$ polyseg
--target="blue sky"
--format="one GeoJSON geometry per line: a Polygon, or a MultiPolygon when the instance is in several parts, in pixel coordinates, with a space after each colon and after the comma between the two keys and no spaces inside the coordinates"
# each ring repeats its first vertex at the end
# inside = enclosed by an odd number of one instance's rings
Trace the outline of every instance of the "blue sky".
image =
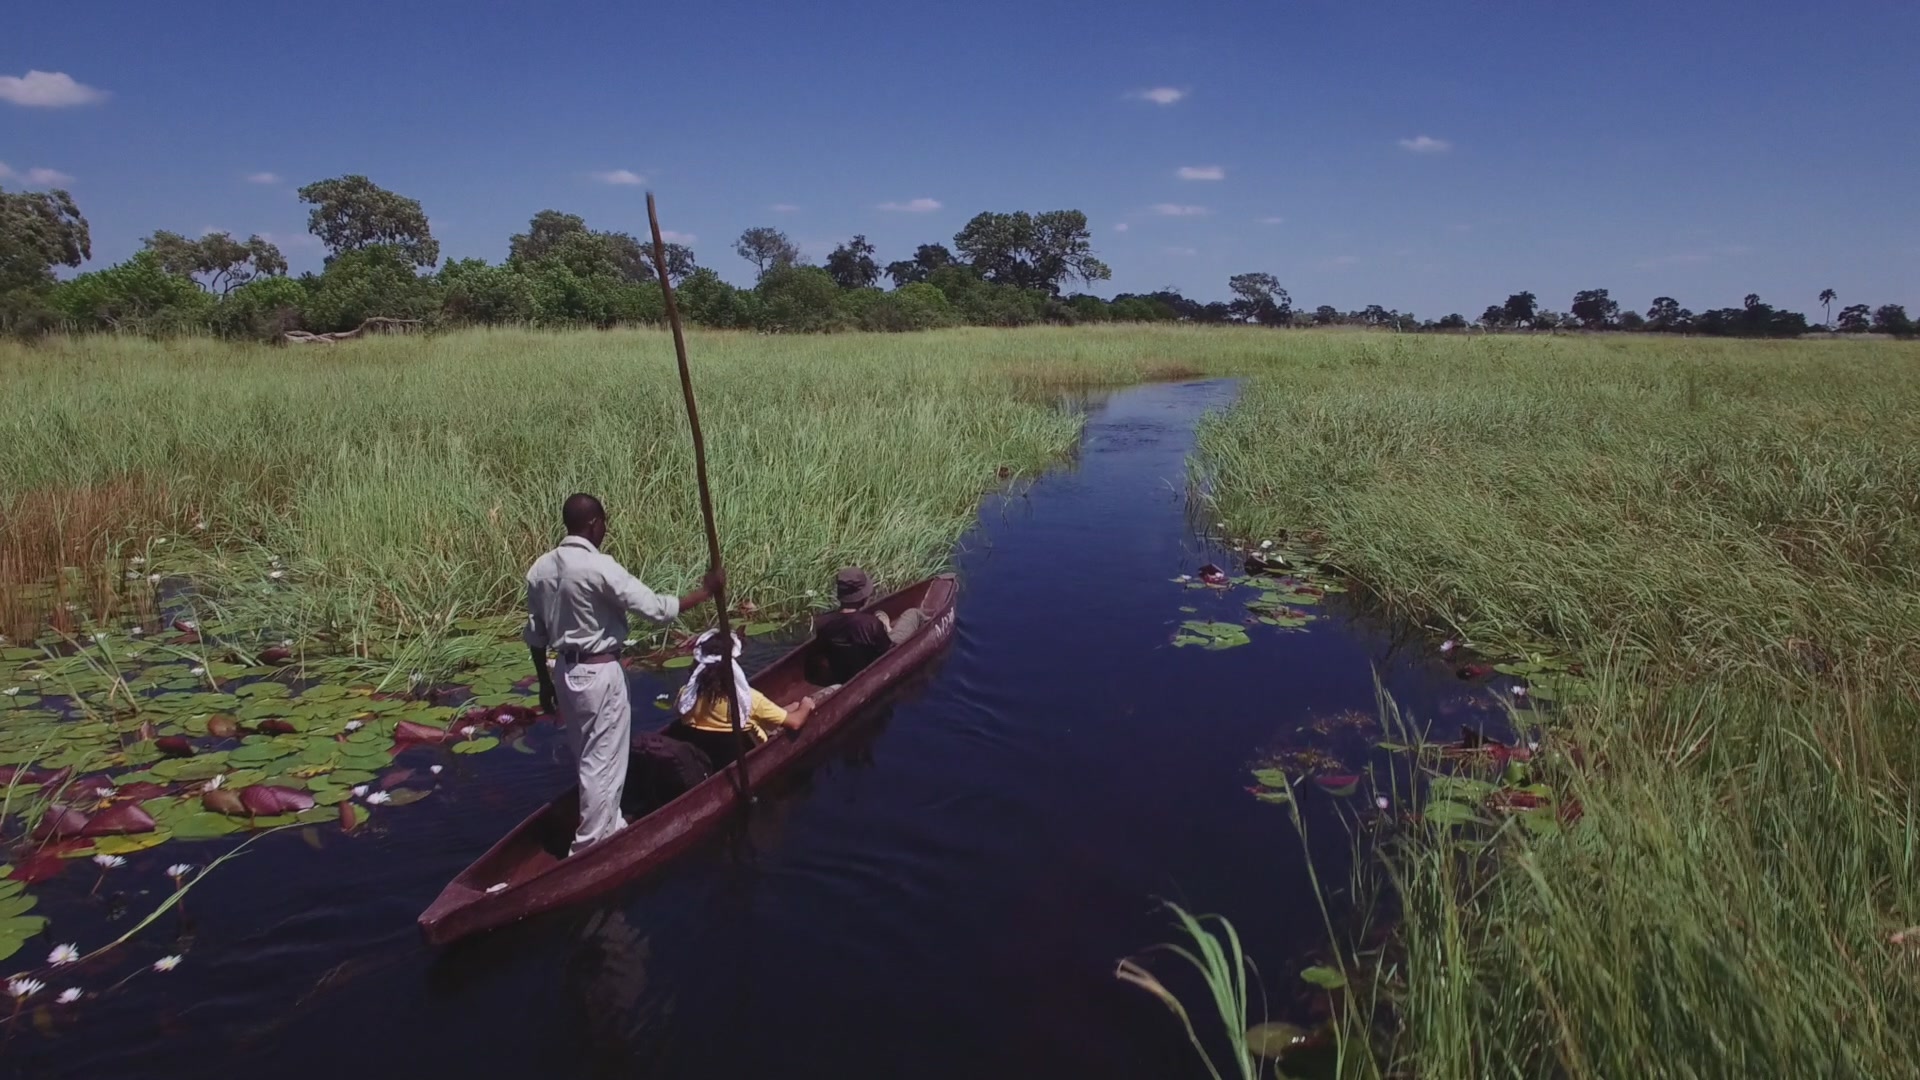
{"type": "Polygon", "coordinates": [[[1829,285],[1847,302],[1920,302],[1920,3],[1600,0],[1589,3],[1286,2],[902,3],[537,3],[343,0],[304,8],[213,0],[189,5],[101,1],[14,6],[0,40],[0,182],[13,190],[62,175],[94,227],[95,267],[127,256],[153,228],[270,233],[298,269],[319,264],[293,187],[352,171],[422,201],[446,256],[503,258],[508,237],[542,207],[581,213],[595,227],[644,232],[644,190],[656,190],[665,223],[733,281],[751,277],[730,242],[747,225],[777,225],[816,258],[856,231],[878,244],[883,262],[950,236],[978,210],[1083,208],[1114,277],[1098,293],[1176,286],[1192,297],[1223,298],[1230,273],[1274,271],[1301,303],[1470,315],[1524,287],[1562,311],[1577,288],[1606,287],[1629,307],[1666,293],[1695,308],[1736,304],[1747,291],[1808,312],[1829,285]]]}

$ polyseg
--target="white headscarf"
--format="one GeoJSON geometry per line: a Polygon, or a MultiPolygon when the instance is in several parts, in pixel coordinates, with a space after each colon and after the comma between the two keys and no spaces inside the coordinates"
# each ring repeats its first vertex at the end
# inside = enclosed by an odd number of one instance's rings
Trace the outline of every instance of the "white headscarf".
{"type": "MultiPolygon", "coordinates": [[[[718,630],[707,630],[696,639],[695,650],[696,665],[686,684],[680,690],[677,702],[679,713],[683,716],[691,715],[697,703],[698,694],[697,689],[702,673],[713,664],[722,662],[720,658],[707,655],[703,646],[718,635],[718,630]]],[[[732,635],[731,658],[726,660],[732,668],[735,697],[739,706],[729,705],[730,710],[737,707],[745,711],[737,718],[742,727],[749,725],[752,708],[751,689],[745,672],[737,662],[743,648],[740,636],[732,635]]]]}

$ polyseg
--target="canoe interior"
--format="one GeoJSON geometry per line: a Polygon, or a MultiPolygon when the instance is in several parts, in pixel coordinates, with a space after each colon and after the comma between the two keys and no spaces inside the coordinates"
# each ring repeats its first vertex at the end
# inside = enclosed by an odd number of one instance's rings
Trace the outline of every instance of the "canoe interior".
{"type": "MultiPolygon", "coordinates": [[[[562,890],[558,880],[544,891],[540,880],[563,863],[577,822],[577,791],[570,791],[528,819],[460,875],[421,921],[432,938],[436,913],[457,895],[467,904],[509,900],[519,893],[562,890]]],[[[717,803],[733,801],[731,771],[724,770],[668,804],[630,822],[627,831],[572,860],[560,878],[588,873],[588,863],[617,862],[623,842],[642,825],[681,829],[679,819],[700,820],[718,815],[717,803]]],[[[895,659],[911,667],[939,646],[920,639],[946,636],[955,584],[950,574],[919,582],[874,603],[871,608],[894,617],[916,606],[929,609],[928,628],[888,652],[869,673],[895,659]]],[[[747,755],[747,773],[755,782],[796,755],[795,741],[814,742],[838,722],[872,695],[849,693],[865,681],[866,671],[826,701],[835,704],[845,695],[844,709],[818,708],[797,740],[782,738],[756,748],[747,755]]],[[[783,706],[824,687],[808,678],[810,668],[818,671],[813,642],[808,641],[749,679],[752,686],[783,706]]],[[[615,877],[611,867],[594,879],[615,877]]],[[[541,901],[532,906],[543,908],[554,905],[541,901]]]]}

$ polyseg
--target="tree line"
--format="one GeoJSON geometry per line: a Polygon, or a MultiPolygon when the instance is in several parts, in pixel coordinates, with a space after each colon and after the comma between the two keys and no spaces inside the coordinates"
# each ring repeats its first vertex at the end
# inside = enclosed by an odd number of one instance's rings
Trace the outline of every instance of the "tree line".
{"type": "MultiPolygon", "coordinates": [[[[581,216],[550,209],[536,212],[500,264],[474,258],[443,261],[421,203],[351,174],[308,184],[297,192],[309,209],[308,229],[328,251],[322,271],[291,277],[282,251],[261,236],[154,234],[124,263],[60,280],[59,267],[78,268],[92,257],[89,225],[67,191],[0,193],[0,331],[27,337],[57,329],[212,334],[275,341],[288,331],[338,332],[379,316],[434,325],[606,326],[663,322],[664,304],[651,248],[626,232],[592,229],[581,216]]],[[[755,271],[752,287],[733,287],[682,244],[666,245],[666,269],[686,318],[697,325],[771,332],[910,331],[960,325],[1013,326],[1039,323],[1178,322],[1293,327],[1353,325],[1401,331],[1638,331],[1787,338],[1813,329],[1806,316],[1747,297],[1742,307],[1693,312],[1669,297],[1656,298],[1645,314],[1621,308],[1605,288],[1580,291],[1563,314],[1549,310],[1530,292],[1515,293],[1471,322],[1457,312],[1431,321],[1375,304],[1345,313],[1330,305],[1298,308],[1276,275],[1259,271],[1231,276],[1228,301],[1201,302],[1170,289],[1105,297],[1065,290],[1107,280],[1112,272],[1094,253],[1086,214],[1077,210],[980,212],[946,243],[919,244],[910,257],[881,264],[875,246],[860,234],[839,245],[816,266],[778,228],[746,228],[732,247],[755,271]]],[[[1900,305],[1850,305],[1833,318],[1831,288],[1819,294],[1830,330],[1911,335],[1915,325],[1900,305]]]]}

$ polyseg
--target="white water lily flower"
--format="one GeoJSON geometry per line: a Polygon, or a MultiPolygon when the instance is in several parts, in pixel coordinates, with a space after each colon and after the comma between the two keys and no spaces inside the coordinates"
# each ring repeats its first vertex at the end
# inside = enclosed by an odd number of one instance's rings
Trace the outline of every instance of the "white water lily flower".
{"type": "Polygon", "coordinates": [[[367,796],[369,789],[368,785],[363,784],[353,787],[350,791],[355,798],[363,798],[367,796]]]}
{"type": "Polygon", "coordinates": [[[170,541],[165,537],[158,537],[152,542],[156,545],[165,545],[170,541]]]}
{"type": "Polygon", "coordinates": [[[208,670],[203,666],[195,666],[189,669],[189,675],[196,677],[204,676],[208,670]]]}
{"type": "Polygon", "coordinates": [[[199,629],[198,623],[194,620],[190,619],[181,619],[176,622],[177,627],[183,631],[190,632],[195,631],[199,629]]]}
{"type": "Polygon", "coordinates": [[[193,872],[195,868],[193,864],[186,864],[173,864],[167,868],[167,873],[169,877],[178,880],[193,872]]]}
{"type": "Polygon", "coordinates": [[[107,854],[97,854],[92,857],[92,861],[104,870],[116,869],[125,865],[126,860],[122,856],[107,854]]]}
{"type": "Polygon", "coordinates": [[[129,570],[124,573],[124,578],[129,581],[136,580],[141,577],[140,573],[136,570],[129,570]]]}
{"type": "Polygon", "coordinates": [[[811,598],[817,596],[816,590],[810,589],[805,590],[805,595],[811,598]]]}
{"type": "Polygon", "coordinates": [[[1259,546],[1263,549],[1269,549],[1273,547],[1273,541],[1269,540],[1263,540],[1259,546]]]}
{"type": "Polygon", "coordinates": [[[177,954],[164,957],[156,961],[153,965],[153,970],[162,973],[174,970],[184,958],[177,954]]]}
{"type": "Polygon", "coordinates": [[[144,628],[139,626],[135,626],[129,629],[129,635],[133,637],[139,637],[144,635],[144,628]]]}
{"type": "Polygon", "coordinates": [[[358,720],[351,720],[345,725],[344,730],[348,733],[356,732],[364,726],[363,722],[358,720]]]}
{"type": "Polygon", "coordinates": [[[80,999],[83,995],[82,989],[77,987],[73,987],[65,990],[56,998],[58,1004],[70,1004],[80,999]]]}
{"type": "Polygon", "coordinates": [[[69,943],[56,946],[49,954],[47,960],[48,964],[52,966],[61,966],[77,962],[81,955],[76,944],[69,943]]]}
{"type": "Polygon", "coordinates": [[[102,643],[106,641],[108,636],[103,633],[95,633],[90,636],[91,641],[95,643],[102,643]]]}
{"type": "Polygon", "coordinates": [[[225,783],[226,774],[222,773],[213,777],[204,785],[203,790],[208,791],[218,790],[225,783]]]}
{"type": "Polygon", "coordinates": [[[161,575],[157,573],[149,574],[147,578],[150,585],[157,586],[161,580],[161,575]]]}
{"type": "Polygon", "coordinates": [[[133,556],[128,559],[128,565],[134,567],[143,566],[146,560],[141,556],[133,556]]]}
{"type": "Polygon", "coordinates": [[[17,1001],[21,1001],[45,988],[45,984],[41,981],[29,978],[15,978],[9,980],[7,984],[8,993],[17,1001]]]}
{"type": "Polygon", "coordinates": [[[273,580],[278,580],[284,578],[285,574],[284,570],[274,569],[268,575],[268,577],[273,580]]]}
{"type": "Polygon", "coordinates": [[[1388,809],[1390,805],[1389,799],[1384,796],[1377,796],[1375,802],[1377,808],[1384,811],[1388,809]]]}
{"type": "Polygon", "coordinates": [[[390,801],[391,795],[385,791],[379,791],[368,794],[364,800],[370,805],[379,805],[384,804],[390,801]]]}
{"type": "Polygon", "coordinates": [[[1524,698],[1528,696],[1528,688],[1523,686],[1514,686],[1511,690],[1512,695],[1517,698],[1524,698]]]}
{"type": "Polygon", "coordinates": [[[15,686],[6,689],[0,693],[10,697],[14,696],[18,696],[21,691],[21,687],[15,686]]]}
{"type": "Polygon", "coordinates": [[[430,772],[434,775],[438,775],[442,772],[444,767],[441,765],[437,764],[430,766],[430,772]]]}
{"type": "Polygon", "coordinates": [[[1450,638],[1442,642],[1439,648],[1442,654],[1448,654],[1454,651],[1459,647],[1459,641],[1450,638]]]}
{"type": "Polygon", "coordinates": [[[1175,581],[1181,583],[1188,583],[1191,579],[1189,575],[1182,574],[1176,577],[1175,581]]]}
{"type": "Polygon", "coordinates": [[[1536,741],[1531,741],[1527,744],[1530,752],[1537,752],[1539,748],[1539,743],[1536,741]]]}

